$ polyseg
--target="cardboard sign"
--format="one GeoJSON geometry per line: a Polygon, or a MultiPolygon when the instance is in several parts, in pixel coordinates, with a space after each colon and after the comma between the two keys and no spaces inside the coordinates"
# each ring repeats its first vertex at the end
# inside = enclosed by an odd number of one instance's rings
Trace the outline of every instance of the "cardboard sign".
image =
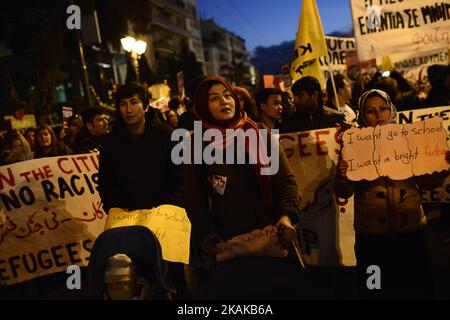
{"type": "Polygon", "coordinates": [[[158,239],[161,245],[163,259],[169,261],[176,262],[189,263],[190,241],[191,224],[187,216],[185,209],[171,205],[162,205],[152,209],[128,211],[118,208],[111,208],[108,215],[108,219],[106,223],[105,230],[118,227],[139,225],[144,226],[151,230],[158,239]]]}
{"type": "Polygon", "coordinates": [[[353,128],[346,131],[343,135],[344,146],[343,153],[343,159],[347,161],[349,168],[347,172],[348,179],[358,181],[363,179],[371,181],[383,176],[387,176],[394,180],[403,180],[415,175],[430,174],[448,169],[449,165],[445,160],[445,154],[447,150],[447,134],[444,128],[442,118],[437,117],[410,124],[391,124],[380,126],[364,128],[353,128]]]}

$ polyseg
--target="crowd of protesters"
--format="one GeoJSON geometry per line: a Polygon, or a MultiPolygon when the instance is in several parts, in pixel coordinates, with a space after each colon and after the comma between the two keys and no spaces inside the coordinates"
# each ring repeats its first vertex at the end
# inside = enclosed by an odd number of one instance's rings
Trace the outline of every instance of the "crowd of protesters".
{"type": "MultiPolygon", "coordinates": [[[[433,65],[427,69],[431,88],[428,93],[421,92],[415,83],[394,70],[389,73],[362,74],[359,81],[352,83],[341,74],[334,75],[334,83],[329,79],[323,92],[318,78],[304,77],[293,83],[288,93],[276,88],[264,88],[253,94],[246,88],[233,86],[220,77],[202,76],[193,80],[185,98],[173,96],[165,113],[151,107],[147,90],[138,83],[127,83],[117,89],[115,123],[110,134],[106,114],[101,108],[89,108],[69,119],[68,128],[57,135],[52,127],[46,125],[10,133],[5,136],[0,159],[2,165],[39,158],[100,151],[99,190],[105,212],[114,206],[128,210],[149,208],[168,203],[184,207],[192,224],[191,266],[195,273],[195,285],[185,282],[182,265],[171,264],[168,276],[172,278],[180,298],[276,298],[325,297],[318,292],[311,292],[312,287],[320,288],[321,276],[330,274],[311,268],[307,278],[299,270],[292,252],[282,254],[282,249],[270,247],[276,253],[248,260],[244,258],[218,261],[217,257],[227,253],[227,240],[271,225],[282,231],[275,236],[280,246],[289,250],[299,217],[298,187],[284,153],[280,147],[280,170],[272,177],[261,176],[256,172],[262,164],[244,166],[221,164],[175,166],[170,160],[171,132],[179,127],[192,130],[194,120],[201,120],[204,129],[214,128],[223,133],[228,129],[259,130],[263,128],[288,133],[340,126],[345,129],[352,126],[367,127],[397,122],[397,111],[450,105],[450,66],[433,65]],[[311,295],[303,295],[307,287],[311,295]]],[[[374,181],[351,182],[345,176],[347,164],[340,160],[334,186],[336,195],[346,199],[355,193],[355,217],[357,273],[355,289],[359,298],[432,298],[432,293],[424,227],[426,221],[419,194],[422,187],[430,189],[443,182],[444,175],[435,175],[422,184],[421,176],[396,182],[385,177],[374,181]],[[399,188],[408,193],[412,205],[392,211],[410,217],[407,230],[399,231],[397,217],[389,219],[391,205],[382,199],[399,188]],[[385,291],[376,296],[365,291],[366,266],[379,264],[387,271],[385,291]],[[411,283],[407,280],[414,275],[421,281],[411,283]],[[405,267],[412,264],[416,267],[405,274],[405,267]]],[[[333,290],[327,298],[339,298],[333,290]]],[[[450,155],[447,151],[446,159],[450,164],[450,155]]],[[[332,286],[337,284],[330,276],[332,286]]]]}
{"type": "Polygon", "coordinates": [[[98,107],[93,107],[83,110],[82,114],[75,114],[68,119],[68,125],[66,129],[60,126],[41,125],[37,127],[31,127],[21,130],[11,130],[2,136],[2,150],[0,156],[0,165],[6,165],[26,160],[65,155],[86,153],[99,151],[99,147],[103,138],[108,132],[108,115],[104,110],[98,107]]]}

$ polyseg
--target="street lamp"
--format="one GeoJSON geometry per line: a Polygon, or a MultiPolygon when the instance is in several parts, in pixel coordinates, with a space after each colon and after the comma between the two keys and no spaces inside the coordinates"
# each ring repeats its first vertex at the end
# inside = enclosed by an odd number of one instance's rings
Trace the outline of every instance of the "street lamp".
{"type": "Polygon", "coordinates": [[[125,51],[129,52],[131,55],[136,74],[136,81],[139,82],[139,69],[138,60],[143,53],[145,52],[146,48],[147,45],[145,41],[141,40],[137,40],[134,38],[130,36],[121,39],[121,43],[125,51]]]}

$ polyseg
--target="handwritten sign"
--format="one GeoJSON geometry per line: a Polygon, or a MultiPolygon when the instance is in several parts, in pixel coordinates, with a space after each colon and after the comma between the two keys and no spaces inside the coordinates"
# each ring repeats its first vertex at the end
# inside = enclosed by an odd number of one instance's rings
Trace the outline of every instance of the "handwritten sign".
{"type": "Polygon", "coordinates": [[[40,276],[66,270],[69,265],[87,266],[91,249],[96,237],[104,229],[105,215],[97,190],[98,176],[98,154],[93,154],[77,155],[37,159],[0,167],[0,285],[10,285],[40,276]]]}
{"type": "Polygon", "coordinates": [[[256,229],[251,232],[236,236],[228,240],[223,243],[219,244],[219,249],[223,249],[222,253],[217,255],[216,259],[220,262],[243,256],[262,256],[285,257],[287,256],[288,252],[277,243],[279,239],[277,233],[278,229],[274,225],[269,225],[262,229],[256,229]]]}
{"type": "MultiPolygon", "coordinates": [[[[430,108],[409,110],[405,111],[399,112],[399,123],[412,123],[417,121],[421,121],[435,117],[442,117],[444,126],[448,134],[447,139],[447,144],[450,149],[450,106],[443,106],[439,107],[430,108]]],[[[450,173],[444,182],[441,186],[436,188],[432,190],[422,190],[421,193],[422,202],[445,202],[450,203],[450,173]]]]}
{"type": "Polygon", "coordinates": [[[171,205],[162,205],[152,209],[128,211],[118,208],[111,208],[108,215],[105,230],[118,227],[139,225],[149,228],[155,235],[158,239],[161,245],[163,259],[169,261],[176,262],[189,263],[190,245],[190,240],[191,224],[187,216],[185,209],[171,205]]]}
{"type": "Polygon", "coordinates": [[[345,132],[343,136],[344,145],[343,154],[343,159],[347,161],[349,168],[346,176],[351,180],[358,181],[364,179],[370,181],[382,176],[387,176],[395,180],[400,180],[408,178],[414,175],[430,174],[448,169],[449,165],[445,160],[445,153],[447,149],[447,134],[444,128],[442,118],[437,117],[410,124],[390,124],[373,128],[353,128],[345,132]]]}
{"type": "Polygon", "coordinates": [[[361,61],[388,55],[392,53],[403,52],[417,53],[417,52],[433,50],[450,46],[450,30],[448,26],[450,19],[450,6],[448,2],[437,0],[407,0],[399,1],[369,0],[351,0],[351,4],[355,34],[358,47],[358,56],[361,61]]]}

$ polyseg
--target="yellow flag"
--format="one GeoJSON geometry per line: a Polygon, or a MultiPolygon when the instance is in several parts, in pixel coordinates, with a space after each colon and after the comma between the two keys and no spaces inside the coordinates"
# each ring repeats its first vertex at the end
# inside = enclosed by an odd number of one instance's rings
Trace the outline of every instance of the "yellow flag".
{"type": "Polygon", "coordinates": [[[390,71],[394,69],[393,65],[392,64],[391,60],[389,56],[383,56],[382,58],[381,71],[390,71]]]}
{"type": "Polygon", "coordinates": [[[326,43],[318,10],[316,5],[315,0],[303,0],[295,45],[294,53],[291,65],[291,77],[293,82],[305,76],[311,76],[317,78],[321,83],[320,66],[318,58],[328,54],[326,43]]]}

